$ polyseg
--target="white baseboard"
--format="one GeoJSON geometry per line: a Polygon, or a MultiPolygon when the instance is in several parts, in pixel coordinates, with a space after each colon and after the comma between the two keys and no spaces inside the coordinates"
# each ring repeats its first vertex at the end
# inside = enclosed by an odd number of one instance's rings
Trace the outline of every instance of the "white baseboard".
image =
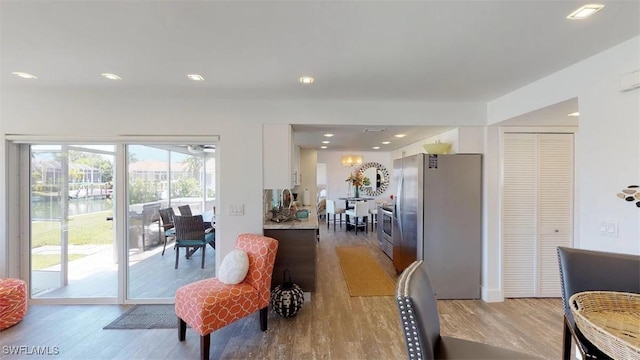
{"type": "Polygon", "coordinates": [[[499,289],[489,289],[485,287],[481,287],[481,296],[483,301],[488,302],[503,302],[504,298],[501,290],[499,289]]]}

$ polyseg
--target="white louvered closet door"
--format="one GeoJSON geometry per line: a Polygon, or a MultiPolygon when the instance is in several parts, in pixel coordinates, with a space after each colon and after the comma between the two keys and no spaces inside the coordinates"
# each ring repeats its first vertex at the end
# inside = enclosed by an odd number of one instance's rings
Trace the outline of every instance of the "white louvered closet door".
{"type": "Polygon", "coordinates": [[[560,297],[560,284],[556,250],[556,246],[570,246],[572,242],[573,196],[573,174],[574,170],[573,155],[573,134],[523,134],[509,133],[504,135],[503,173],[503,280],[505,297],[560,297]]]}

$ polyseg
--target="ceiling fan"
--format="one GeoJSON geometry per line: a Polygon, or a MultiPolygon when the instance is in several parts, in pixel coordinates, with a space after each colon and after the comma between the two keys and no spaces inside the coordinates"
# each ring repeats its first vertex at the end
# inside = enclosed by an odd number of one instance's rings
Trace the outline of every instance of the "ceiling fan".
{"type": "Polygon", "coordinates": [[[194,154],[211,153],[215,153],[215,146],[213,145],[187,145],[187,149],[190,153],[194,154]]]}

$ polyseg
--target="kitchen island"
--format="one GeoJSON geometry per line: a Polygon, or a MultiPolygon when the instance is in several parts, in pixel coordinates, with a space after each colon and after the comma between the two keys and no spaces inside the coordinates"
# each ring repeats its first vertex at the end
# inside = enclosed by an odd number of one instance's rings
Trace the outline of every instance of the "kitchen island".
{"type": "Polygon", "coordinates": [[[313,292],[316,288],[316,252],[319,230],[318,220],[315,209],[305,207],[300,209],[309,210],[308,218],[290,220],[283,222],[276,222],[265,219],[263,228],[265,236],[275,238],[279,243],[272,278],[272,288],[281,284],[284,282],[283,275],[285,269],[288,269],[292,281],[300,286],[303,291],[308,292],[313,292]]]}

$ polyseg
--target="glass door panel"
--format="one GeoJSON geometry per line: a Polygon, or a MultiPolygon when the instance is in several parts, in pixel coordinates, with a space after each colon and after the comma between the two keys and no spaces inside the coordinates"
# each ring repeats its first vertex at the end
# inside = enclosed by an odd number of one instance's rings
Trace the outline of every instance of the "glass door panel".
{"type": "Polygon", "coordinates": [[[30,264],[31,268],[31,298],[72,298],[117,297],[117,257],[115,239],[115,228],[112,224],[115,194],[113,186],[114,164],[114,145],[88,146],[44,145],[31,145],[31,194],[30,198],[31,226],[30,264]]]}
{"type": "MultiPolygon", "coordinates": [[[[194,215],[201,214],[209,203],[203,195],[215,189],[215,183],[210,180],[206,187],[204,160],[205,153],[197,154],[188,153],[187,146],[137,145],[127,145],[128,221],[128,299],[173,299],[177,288],[200,279],[215,276],[215,252],[210,246],[205,253],[205,269],[200,269],[202,251],[198,250],[192,257],[186,260],[184,248],[180,253],[179,268],[175,269],[176,254],[174,249],[175,239],[172,235],[167,237],[165,246],[165,233],[157,210],[172,207],[176,215],[180,215],[179,206],[189,205],[194,215]]],[[[209,208],[214,207],[211,201],[209,208]]]]}

